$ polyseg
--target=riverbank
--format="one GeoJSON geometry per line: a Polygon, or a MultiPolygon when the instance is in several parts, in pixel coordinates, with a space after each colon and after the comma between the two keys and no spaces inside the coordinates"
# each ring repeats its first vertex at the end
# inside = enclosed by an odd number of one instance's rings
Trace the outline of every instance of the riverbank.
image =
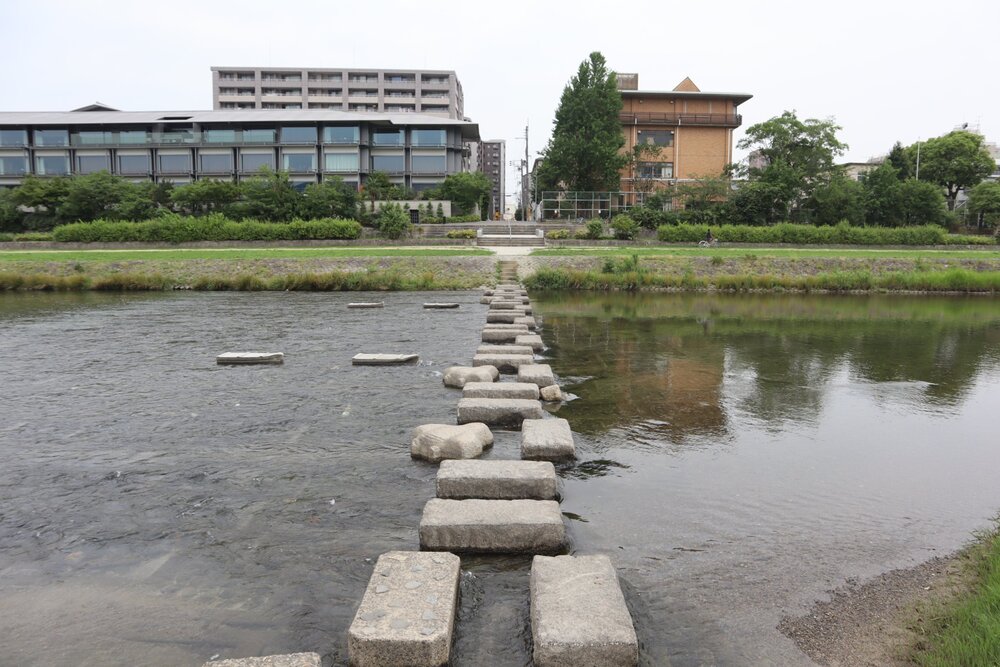
{"type": "Polygon", "coordinates": [[[862,584],[852,581],[832,592],[829,600],[817,602],[806,616],[783,618],[778,628],[815,662],[827,666],[945,667],[953,665],[986,666],[1000,663],[1000,638],[996,631],[1000,598],[1000,534],[995,531],[980,536],[971,545],[949,556],[933,559],[911,568],[892,570],[862,584]]]}

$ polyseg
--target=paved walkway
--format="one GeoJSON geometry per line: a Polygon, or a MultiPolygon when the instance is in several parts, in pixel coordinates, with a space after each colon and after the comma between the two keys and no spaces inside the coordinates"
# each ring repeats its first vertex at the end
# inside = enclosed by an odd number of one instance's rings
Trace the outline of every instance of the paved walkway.
{"type": "Polygon", "coordinates": [[[477,246],[489,250],[500,256],[525,256],[530,255],[532,250],[538,248],[538,246],[477,246]]]}

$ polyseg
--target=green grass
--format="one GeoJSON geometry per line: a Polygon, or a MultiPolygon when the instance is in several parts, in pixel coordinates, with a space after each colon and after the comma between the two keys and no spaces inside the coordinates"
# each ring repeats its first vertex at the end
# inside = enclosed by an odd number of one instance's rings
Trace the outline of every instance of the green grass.
{"type": "Polygon", "coordinates": [[[926,667],[950,667],[956,665],[971,667],[1000,665],[1000,533],[995,529],[981,537],[967,552],[968,562],[972,576],[972,585],[968,594],[959,596],[943,608],[925,611],[921,616],[922,626],[918,623],[917,630],[924,636],[913,656],[917,663],[926,667]]]}
{"type": "Polygon", "coordinates": [[[21,250],[0,252],[0,262],[22,261],[55,262],[84,262],[88,261],[113,262],[140,260],[173,261],[213,259],[242,260],[275,259],[299,259],[351,257],[420,257],[443,256],[474,256],[491,255],[490,251],[472,247],[463,246],[458,248],[342,247],[220,249],[76,250],[21,250]]]}
{"type": "Polygon", "coordinates": [[[740,248],[723,246],[712,248],[688,247],[610,247],[556,248],[533,250],[532,256],[561,256],[602,257],[628,255],[637,255],[647,257],[688,257],[692,256],[719,257],[743,257],[751,254],[760,257],[845,258],[915,258],[922,257],[930,259],[1000,259],[1000,248],[965,250],[936,249],[832,248],[770,248],[766,247],[740,248]]]}

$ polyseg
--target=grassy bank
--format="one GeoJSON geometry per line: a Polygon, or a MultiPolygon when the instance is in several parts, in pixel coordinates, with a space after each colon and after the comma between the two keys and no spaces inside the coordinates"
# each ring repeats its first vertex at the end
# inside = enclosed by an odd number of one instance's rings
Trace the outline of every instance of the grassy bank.
{"type": "Polygon", "coordinates": [[[0,262],[116,262],[136,260],[156,260],[161,261],[213,259],[234,260],[337,258],[350,257],[437,257],[460,256],[489,256],[491,252],[479,248],[464,246],[452,248],[438,248],[396,247],[389,248],[367,247],[256,248],[208,249],[203,248],[187,249],[57,250],[20,250],[0,252],[0,262]]]}
{"type": "Polygon", "coordinates": [[[1000,249],[995,248],[973,249],[923,249],[847,248],[829,248],[823,247],[801,248],[770,247],[738,248],[725,246],[712,248],[667,246],[663,247],[613,247],[547,248],[533,251],[531,256],[542,257],[611,257],[636,255],[649,258],[694,257],[744,258],[748,257],[813,258],[850,258],[867,259],[893,258],[910,259],[923,258],[931,260],[942,259],[1000,259],[1000,249]]]}
{"type": "Polygon", "coordinates": [[[991,666],[1000,664],[1000,533],[996,527],[991,531],[984,534],[960,556],[964,560],[968,583],[965,592],[943,602],[932,603],[917,610],[916,619],[912,628],[921,638],[913,649],[912,658],[917,664],[927,667],[976,666],[991,666]]]}

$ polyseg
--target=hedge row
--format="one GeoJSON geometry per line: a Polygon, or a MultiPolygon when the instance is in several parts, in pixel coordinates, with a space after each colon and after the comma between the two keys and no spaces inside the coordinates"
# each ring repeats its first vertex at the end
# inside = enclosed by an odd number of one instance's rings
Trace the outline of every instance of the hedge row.
{"type": "Polygon", "coordinates": [[[771,226],[722,225],[718,226],[682,224],[678,225],[663,225],[657,228],[658,239],[662,242],[698,242],[705,239],[709,229],[720,242],[742,243],[833,244],[852,245],[941,245],[950,244],[987,245],[994,244],[995,240],[991,237],[949,235],[945,229],[937,226],[902,227],[891,228],[881,227],[857,227],[844,223],[834,226],[819,226],[784,223],[771,226]]]}
{"type": "Polygon", "coordinates": [[[55,228],[52,234],[56,242],[102,242],[109,243],[126,242],[177,243],[203,241],[262,241],[349,239],[360,238],[362,226],[354,220],[332,219],[295,220],[287,223],[269,223],[252,220],[234,221],[217,214],[199,218],[179,215],[167,215],[162,217],[142,222],[125,222],[101,220],[63,225],[55,228]]]}

